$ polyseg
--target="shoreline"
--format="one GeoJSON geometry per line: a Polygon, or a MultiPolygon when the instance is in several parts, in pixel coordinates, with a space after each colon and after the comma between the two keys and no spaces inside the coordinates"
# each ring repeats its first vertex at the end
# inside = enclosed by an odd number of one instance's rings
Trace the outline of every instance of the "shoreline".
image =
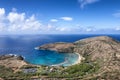
{"type": "MultiPolygon", "coordinates": [[[[72,54],[77,54],[78,56],[77,62],[76,60],[74,63],[73,63],[68,66],[70,66],[75,65],[81,63],[81,60],[85,59],[78,53],[74,53],[72,54]]],[[[52,65],[50,66],[61,66],[65,64],[65,63],[69,61],[65,60],[64,62],[58,64],[52,65]]],[[[67,65],[66,67],[68,67],[67,65]]]]}
{"type": "Polygon", "coordinates": [[[84,56],[83,58],[79,53],[75,53],[79,56],[78,61],[77,60],[75,64],[77,64],[81,63],[82,60],[84,60],[84,56]]]}
{"type": "MultiPolygon", "coordinates": [[[[81,63],[81,60],[85,59],[78,53],[72,53],[75,54],[78,56],[78,59],[72,63],[69,64],[69,59],[66,58],[64,62],[58,64],[50,65],[48,66],[65,66],[66,67],[74,65],[81,63]],[[70,65],[65,65],[68,64],[70,65]]],[[[32,64],[28,62],[26,62],[25,57],[21,56],[23,57],[23,61],[27,63],[28,64],[30,64],[36,66],[40,66],[42,65],[38,65],[32,64]]],[[[19,55],[13,54],[7,54],[11,56],[14,55],[15,57],[19,55]]]]}
{"type": "Polygon", "coordinates": [[[77,64],[81,63],[81,62],[84,58],[78,53],[74,53],[78,55],[78,60],[74,62],[76,63],[71,64],[73,65],[70,66],[77,64]]]}

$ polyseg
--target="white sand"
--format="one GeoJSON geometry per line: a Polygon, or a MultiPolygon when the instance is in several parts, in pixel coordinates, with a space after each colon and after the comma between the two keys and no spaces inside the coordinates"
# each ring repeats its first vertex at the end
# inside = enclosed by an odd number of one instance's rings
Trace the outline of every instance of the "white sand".
{"type": "MultiPolygon", "coordinates": [[[[75,63],[71,64],[71,66],[77,64],[81,63],[81,60],[85,59],[78,53],[74,53],[78,55],[78,59],[75,63]]],[[[60,66],[66,63],[67,63],[67,59],[66,61],[59,64],[53,65],[50,66],[60,66]]]]}
{"type": "Polygon", "coordinates": [[[74,63],[72,65],[78,64],[81,63],[81,62],[84,58],[78,53],[74,53],[78,55],[78,60],[74,63]]]}

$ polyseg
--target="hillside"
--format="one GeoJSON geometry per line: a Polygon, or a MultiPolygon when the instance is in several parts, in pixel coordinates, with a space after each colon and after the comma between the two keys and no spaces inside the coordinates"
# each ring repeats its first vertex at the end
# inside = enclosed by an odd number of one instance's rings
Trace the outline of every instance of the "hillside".
{"type": "MultiPolygon", "coordinates": [[[[82,57],[86,58],[79,64],[78,64],[71,66],[67,67],[63,67],[57,66],[58,67],[38,66],[40,67],[34,65],[35,69],[37,69],[37,73],[32,74],[32,76],[30,73],[29,78],[36,76],[37,79],[50,80],[59,80],[63,79],[64,80],[68,79],[73,80],[120,80],[120,60],[120,42],[113,39],[107,36],[99,36],[97,37],[93,37],[80,40],[73,43],[66,43],[62,42],[46,44],[39,47],[37,47],[37,49],[52,50],[59,52],[66,53],[72,52],[73,54],[75,53],[79,53],[82,57]]],[[[11,58],[4,58],[0,57],[0,65],[3,65],[11,68],[11,66],[6,66],[8,65],[6,64],[10,62],[11,58]],[[7,61],[9,62],[3,62],[4,61],[8,60],[7,61]]],[[[16,57],[12,57],[12,60],[15,59],[16,59],[16,57]]],[[[17,58],[17,60],[21,60],[21,58],[17,58]]],[[[18,63],[15,64],[16,66],[20,63],[16,64],[18,63]]],[[[20,67],[24,66],[25,65],[20,65],[22,66],[20,67]]],[[[32,68],[29,66],[29,67],[26,68],[32,68]]],[[[10,63],[10,64],[14,64],[12,63],[10,63]]],[[[26,65],[27,63],[24,64],[26,65]]],[[[27,69],[24,67],[22,69],[24,68],[27,69]]],[[[24,74],[26,74],[25,72],[24,74]]],[[[23,72],[22,73],[23,75],[23,72]]],[[[17,78],[18,80],[18,77],[17,78]]]]}
{"type": "MultiPolygon", "coordinates": [[[[96,73],[87,75],[86,77],[85,75],[86,79],[88,79],[92,78],[92,75],[95,79],[95,77],[99,77],[101,79],[103,78],[111,80],[120,79],[120,70],[119,72],[120,68],[120,43],[117,41],[107,36],[100,36],[98,37],[94,37],[80,40],[70,44],[72,44],[72,46],[69,46],[69,50],[68,48],[63,48],[66,46],[65,44],[67,43],[61,43],[61,44],[65,46],[64,47],[61,47],[57,48],[59,53],[59,50],[61,50],[60,52],[68,51],[68,53],[71,51],[75,53],[79,53],[80,54],[85,58],[85,62],[90,64],[94,63],[98,63],[96,64],[99,65],[100,68],[99,69],[96,73]]],[[[44,47],[48,46],[45,49],[51,50],[51,47],[56,49],[56,45],[58,46],[59,44],[55,43],[55,44],[51,44],[55,46],[50,46],[49,44],[39,47],[40,49],[44,49],[44,47]]]]}

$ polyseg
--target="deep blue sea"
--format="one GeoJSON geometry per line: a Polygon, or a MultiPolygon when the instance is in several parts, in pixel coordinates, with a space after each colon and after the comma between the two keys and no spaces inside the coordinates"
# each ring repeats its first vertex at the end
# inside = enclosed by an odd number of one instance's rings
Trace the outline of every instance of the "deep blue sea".
{"type": "MultiPolygon", "coordinates": [[[[41,65],[54,65],[64,63],[66,59],[68,60],[65,64],[61,64],[64,66],[68,66],[72,64],[78,59],[78,55],[76,54],[63,54],[52,51],[44,50],[35,50],[34,48],[41,45],[49,43],[60,42],[72,42],[82,39],[90,37],[100,36],[104,36],[102,35],[1,35],[0,38],[0,55],[8,54],[12,54],[21,55],[25,58],[26,61],[32,64],[41,65]]],[[[106,35],[109,36],[115,39],[120,41],[120,35],[106,35]]]]}

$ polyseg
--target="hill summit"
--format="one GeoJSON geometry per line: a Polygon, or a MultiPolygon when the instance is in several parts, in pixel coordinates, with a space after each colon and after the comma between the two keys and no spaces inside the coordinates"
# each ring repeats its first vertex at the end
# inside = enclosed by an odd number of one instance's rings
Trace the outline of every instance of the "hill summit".
{"type": "MultiPolygon", "coordinates": [[[[32,65],[23,61],[24,59],[20,56],[14,56],[8,55],[0,56],[0,65],[4,66],[8,68],[12,68],[13,71],[15,66],[15,69],[16,67],[19,72],[20,70],[21,75],[20,74],[18,74],[16,75],[20,77],[13,76],[15,75],[12,70],[11,73],[9,76],[1,73],[0,76],[1,78],[8,79],[8,76],[11,80],[14,79],[18,79],[22,77],[20,76],[24,74],[24,75],[28,75],[30,79],[36,75],[37,75],[35,79],[52,80],[91,80],[120,80],[120,42],[113,39],[113,38],[106,36],[100,36],[96,37],[93,37],[79,40],[75,42],[71,43],[59,42],[55,43],[51,43],[40,46],[35,48],[35,49],[42,50],[40,49],[47,50],[51,50],[59,52],[62,54],[68,53],[66,54],[73,53],[77,53],[81,55],[84,59],[83,59],[79,62],[82,62],[68,67],[59,66],[55,67],[56,66],[40,66],[32,65]],[[31,75],[24,73],[24,69],[25,70],[31,71],[31,69],[37,71],[32,75],[31,75]],[[18,61],[17,62],[17,63],[14,62],[18,61]],[[26,66],[28,67],[25,67],[26,66]],[[45,76],[47,77],[44,77],[45,76]]],[[[5,73],[8,69],[1,67],[0,70],[5,73]]],[[[29,79],[26,77],[21,78],[23,79],[29,79]]]]}
{"type": "Polygon", "coordinates": [[[87,75],[85,79],[90,79],[92,77],[99,77],[100,79],[104,78],[103,79],[111,80],[120,79],[120,70],[119,72],[120,68],[120,42],[113,39],[113,38],[106,36],[100,36],[96,37],[93,37],[80,40],[73,43],[65,43],[63,42],[44,45],[39,47],[39,49],[55,50],[56,51],[66,53],[66,52],[70,53],[68,52],[78,53],[84,57],[85,58],[85,62],[89,64],[93,63],[97,63],[99,65],[99,69],[96,73],[87,75]]]}

